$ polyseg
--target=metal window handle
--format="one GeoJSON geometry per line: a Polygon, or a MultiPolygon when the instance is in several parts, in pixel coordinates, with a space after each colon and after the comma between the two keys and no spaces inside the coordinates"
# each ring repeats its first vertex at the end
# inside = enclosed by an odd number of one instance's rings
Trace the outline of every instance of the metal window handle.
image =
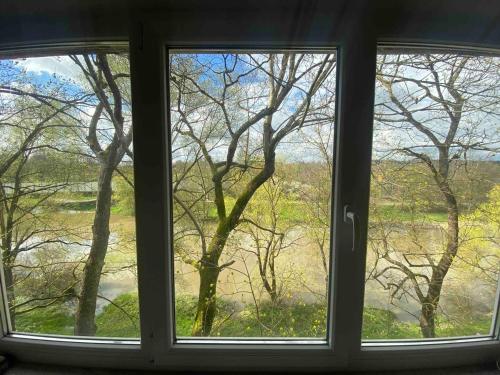
{"type": "Polygon", "coordinates": [[[358,243],[359,225],[359,218],[357,214],[353,211],[352,211],[350,206],[345,204],[344,209],[344,222],[347,223],[351,222],[352,224],[352,251],[354,252],[358,243]]]}

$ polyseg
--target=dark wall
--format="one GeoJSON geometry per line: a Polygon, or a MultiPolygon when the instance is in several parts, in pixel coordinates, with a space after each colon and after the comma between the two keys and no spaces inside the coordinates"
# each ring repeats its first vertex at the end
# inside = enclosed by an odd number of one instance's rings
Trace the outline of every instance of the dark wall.
{"type": "Polygon", "coordinates": [[[142,14],[151,14],[168,22],[170,18],[185,20],[186,28],[177,26],[176,33],[189,31],[193,35],[203,38],[209,30],[197,27],[198,21],[213,20],[213,29],[226,30],[229,36],[242,31],[252,31],[256,41],[301,41],[311,43],[337,39],[338,26],[348,24],[354,29],[362,22],[371,24],[375,33],[383,40],[428,41],[493,46],[500,45],[500,0],[415,0],[411,1],[395,0],[243,0],[219,0],[215,1],[189,0],[80,0],[1,0],[0,5],[0,45],[5,46],[11,44],[85,40],[126,40],[132,19],[142,14]]]}

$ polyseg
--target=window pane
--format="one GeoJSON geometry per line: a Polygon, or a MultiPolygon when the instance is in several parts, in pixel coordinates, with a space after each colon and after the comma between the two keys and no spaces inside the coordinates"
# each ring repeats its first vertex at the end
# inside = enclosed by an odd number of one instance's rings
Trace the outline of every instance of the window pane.
{"type": "Polygon", "coordinates": [[[482,335],[489,335],[495,310],[499,268],[500,168],[500,134],[499,117],[500,59],[496,57],[471,55],[459,53],[405,53],[386,50],[378,55],[370,205],[363,338],[368,339],[430,338],[482,335]]]}
{"type": "Polygon", "coordinates": [[[3,267],[12,330],[16,332],[91,336],[139,337],[138,321],[133,184],[129,61],[127,53],[94,54],[23,58],[0,61],[0,226],[3,267]]]}
{"type": "Polygon", "coordinates": [[[172,153],[173,227],[174,240],[176,337],[197,336],[244,337],[293,337],[326,338],[328,285],[330,250],[330,217],[333,152],[336,54],[279,53],[273,54],[209,53],[170,53],[170,101],[172,153]]]}

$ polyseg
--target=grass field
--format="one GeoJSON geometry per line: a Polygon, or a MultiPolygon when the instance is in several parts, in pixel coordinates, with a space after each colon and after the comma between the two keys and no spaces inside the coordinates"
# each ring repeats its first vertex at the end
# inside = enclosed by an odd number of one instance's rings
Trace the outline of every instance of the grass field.
{"type": "MultiPolygon", "coordinates": [[[[259,308],[258,314],[253,304],[247,302],[236,304],[236,298],[225,297],[218,300],[218,317],[213,330],[213,336],[228,337],[236,336],[257,337],[261,336],[272,337],[324,337],[326,333],[326,305],[317,302],[282,304],[278,307],[264,301],[259,308]]],[[[139,331],[137,293],[123,293],[114,298],[115,305],[107,304],[97,316],[98,336],[121,337],[138,337],[139,331]]],[[[17,331],[69,335],[73,334],[74,306],[60,304],[42,309],[38,309],[16,317],[17,331]]],[[[110,221],[111,230],[125,246],[111,245],[106,258],[106,267],[111,267],[135,263],[135,220],[129,208],[120,206],[120,202],[115,200],[110,221]]],[[[367,307],[364,311],[363,337],[367,339],[398,338],[421,338],[420,328],[417,323],[402,322],[389,310],[367,307]]],[[[51,210],[46,215],[52,222],[71,227],[82,227],[90,234],[93,217],[94,203],[85,194],[66,195],[50,201],[51,210]]],[[[440,224],[447,221],[446,213],[438,212],[421,212],[415,213],[395,205],[383,204],[376,207],[378,217],[391,222],[402,222],[419,221],[440,224]]],[[[438,322],[437,333],[439,337],[485,334],[489,332],[492,317],[487,314],[474,320],[461,319],[460,323],[444,320],[438,322]]],[[[189,336],[194,316],[196,298],[191,294],[186,294],[181,290],[177,296],[176,305],[177,336],[189,336]]],[[[304,222],[305,202],[285,199],[280,205],[279,218],[284,222],[294,225],[304,222]]],[[[208,219],[215,222],[217,218],[215,209],[211,208],[207,213],[208,219]]],[[[226,198],[226,209],[231,210],[235,202],[233,198],[226,198]]],[[[190,284],[197,285],[196,279],[192,279],[190,284]]]]}
{"type": "MultiPolygon", "coordinates": [[[[313,337],[324,338],[326,333],[325,304],[297,304],[274,307],[269,302],[261,307],[257,321],[255,307],[249,304],[235,314],[232,301],[219,300],[218,311],[220,318],[216,321],[212,336],[223,337],[313,337]],[[233,319],[224,319],[231,314],[233,319]]],[[[97,336],[106,337],[140,337],[137,294],[125,294],[115,298],[114,303],[120,306],[120,310],[114,305],[107,305],[97,317],[97,336]]],[[[364,308],[363,339],[397,339],[422,338],[418,324],[400,322],[393,313],[387,310],[372,308],[364,308]]],[[[68,335],[73,334],[73,315],[60,305],[45,309],[36,310],[17,318],[17,329],[22,332],[32,332],[68,335]]],[[[489,334],[491,323],[491,316],[480,320],[464,322],[460,325],[452,324],[447,321],[439,321],[437,327],[437,337],[445,337],[469,336],[478,334],[485,335],[489,334]]],[[[194,318],[193,313],[197,300],[192,296],[181,295],[176,298],[176,324],[178,337],[190,336],[190,331],[194,318]]]]}
{"type": "Polygon", "coordinates": [[[438,223],[447,221],[447,212],[420,212],[422,211],[413,212],[400,206],[394,205],[378,205],[376,208],[376,212],[378,216],[384,219],[391,221],[410,222],[410,221],[419,222],[419,221],[426,222],[438,222],[438,223]]]}

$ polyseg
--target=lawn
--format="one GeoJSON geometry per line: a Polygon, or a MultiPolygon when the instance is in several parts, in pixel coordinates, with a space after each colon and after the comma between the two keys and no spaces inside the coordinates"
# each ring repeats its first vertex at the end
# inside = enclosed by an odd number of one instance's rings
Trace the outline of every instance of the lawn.
{"type": "Polygon", "coordinates": [[[371,215],[375,215],[385,220],[389,221],[412,222],[410,221],[419,222],[439,222],[439,223],[447,221],[447,212],[432,212],[412,211],[396,205],[379,204],[373,208],[371,215]]]}
{"type": "MultiPolygon", "coordinates": [[[[256,312],[253,305],[246,305],[239,311],[231,301],[218,299],[218,313],[211,336],[226,337],[301,337],[324,338],[326,334],[326,306],[318,303],[307,303],[284,304],[277,307],[269,303],[263,303],[259,310],[259,320],[256,319],[256,312]]],[[[140,337],[138,298],[136,292],[118,296],[112,303],[106,306],[96,318],[97,336],[106,337],[140,337]]],[[[363,318],[363,339],[398,339],[421,338],[420,329],[417,323],[401,322],[388,310],[373,308],[365,308],[363,318]]],[[[21,332],[72,335],[74,318],[69,309],[60,304],[49,308],[35,310],[17,317],[17,330],[21,332]]],[[[491,326],[491,315],[479,319],[458,323],[448,322],[442,315],[437,327],[437,337],[450,337],[482,335],[488,334],[491,326]]],[[[176,298],[176,324],[178,337],[189,336],[196,306],[196,298],[192,296],[182,295],[176,298]]]]}

